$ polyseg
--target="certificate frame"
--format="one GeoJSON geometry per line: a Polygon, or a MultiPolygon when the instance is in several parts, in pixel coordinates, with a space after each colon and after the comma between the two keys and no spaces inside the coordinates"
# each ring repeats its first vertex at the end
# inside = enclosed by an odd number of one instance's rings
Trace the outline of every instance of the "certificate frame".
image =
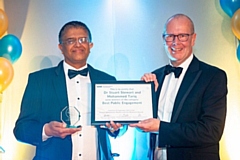
{"type": "Polygon", "coordinates": [[[154,113],[153,112],[153,108],[155,104],[155,97],[154,86],[153,82],[135,81],[92,81],[91,104],[91,125],[103,125],[107,122],[113,121],[117,123],[125,124],[136,123],[139,121],[144,119],[153,118],[154,113]]]}

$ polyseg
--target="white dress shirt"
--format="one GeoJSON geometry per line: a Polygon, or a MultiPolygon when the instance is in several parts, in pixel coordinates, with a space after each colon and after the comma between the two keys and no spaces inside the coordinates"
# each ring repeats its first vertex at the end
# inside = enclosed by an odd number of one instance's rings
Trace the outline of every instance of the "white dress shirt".
{"type": "MultiPolygon", "coordinates": [[[[81,118],[80,116],[80,121],[77,125],[81,125],[83,130],[72,135],[72,142],[73,146],[72,153],[72,160],[96,160],[97,158],[97,140],[96,135],[97,137],[97,131],[95,127],[91,126],[91,83],[90,79],[89,74],[85,77],[85,76],[78,75],[75,77],[71,79],[69,79],[68,74],[68,69],[71,69],[76,70],[76,69],[70,66],[66,63],[64,61],[64,69],[66,80],[67,90],[68,96],[69,106],[75,106],[80,112],[81,118]]],[[[78,70],[81,70],[87,67],[87,65],[79,69],[78,70]]]]}
{"type": "MultiPolygon", "coordinates": [[[[165,122],[170,122],[171,120],[172,113],[175,100],[177,94],[182,81],[187,69],[193,58],[193,53],[190,57],[179,66],[177,67],[182,67],[183,69],[181,74],[179,78],[175,78],[175,76],[173,72],[165,76],[160,95],[158,105],[158,119],[165,122]]],[[[160,148],[156,147],[154,158],[156,160],[167,160],[167,157],[166,148],[160,148]]],[[[157,135],[156,146],[158,145],[158,137],[157,135]]]]}
{"type": "MultiPolygon", "coordinates": [[[[68,69],[71,69],[76,70],[76,69],[72,67],[65,62],[63,64],[66,81],[67,91],[69,106],[74,106],[80,111],[80,115],[81,115],[79,123],[75,124],[76,125],[80,125],[82,126],[82,130],[72,135],[72,160],[96,160],[100,158],[98,158],[97,149],[97,131],[95,127],[91,125],[91,83],[90,79],[89,74],[85,77],[85,76],[78,75],[75,77],[71,79],[68,76],[68,69]]],[[[44,125],[43,129],[42,138],[43,136],[43,141],[45,141],[49,138],[51,138],[51,136],[47,136],[44,131],[44,125]]],[[[81,70],[87,67],[87,65],[79,69],[78,70],[81,70]]]]}

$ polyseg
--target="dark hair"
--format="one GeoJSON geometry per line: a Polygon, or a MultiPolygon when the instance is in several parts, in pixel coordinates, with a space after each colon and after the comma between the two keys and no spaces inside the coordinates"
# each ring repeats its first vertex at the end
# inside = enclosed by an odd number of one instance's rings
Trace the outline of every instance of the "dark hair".
{"type": "Polygon", "coordinates": [[[67,23],[60,29],[60,31],[58,36],[59,42],[60,43],[61,43],[63,34],[64,34],[65,30],[72,27],[77,28],[82,28],[88,32],[88,37],[89,35],[88,39],[89,37],[90,42],[92,42],[92,38],[91,33],[89,29],[86,24],[83,23],[79,21],[71,21],[67,23]]]}

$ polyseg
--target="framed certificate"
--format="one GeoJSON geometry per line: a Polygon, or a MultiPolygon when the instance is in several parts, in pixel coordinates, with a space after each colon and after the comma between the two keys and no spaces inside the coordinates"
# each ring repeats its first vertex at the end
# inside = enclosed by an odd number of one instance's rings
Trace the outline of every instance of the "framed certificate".
{"type": "Polygon", "coordinates": [[[153,108],[155,100],[154,91],[154,87],[153,82],[149,83],[142,81],[92,81],[92,93],[91,116],[91,125],[100,125],[110,121],[119,122],[117,123],[125,124],[136,123],[141,120],[147,119],[153,117],[153,108]]]}

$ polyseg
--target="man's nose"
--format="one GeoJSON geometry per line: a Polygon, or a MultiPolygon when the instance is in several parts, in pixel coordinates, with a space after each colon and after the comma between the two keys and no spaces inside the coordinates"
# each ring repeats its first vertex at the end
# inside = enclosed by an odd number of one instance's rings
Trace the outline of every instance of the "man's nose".
{"type": "Polygon", "coordinates": [[[173,40],[173,42],[178,42],[179,41],[178,36],[179,35],[174,35],[173,40]]]}
{"type": "Polygon", "coordinates": [[[175,35],[173,39],[172,44],[175,45],[181,41],[179,40],[177,35],[175,35]]]}
{"type": "Polygon", "coordinates": [[[81,46],[82,44],[79,39],[75,42],[76,47],[77,46],[81,46]]]}

